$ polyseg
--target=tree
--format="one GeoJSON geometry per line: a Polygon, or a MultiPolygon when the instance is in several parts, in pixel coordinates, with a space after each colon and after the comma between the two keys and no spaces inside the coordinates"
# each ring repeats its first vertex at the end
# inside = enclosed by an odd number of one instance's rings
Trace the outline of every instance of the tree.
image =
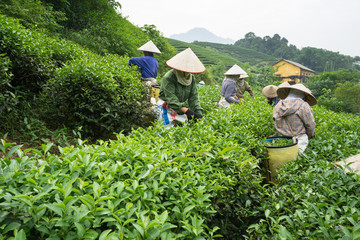
{"type": "Polygon", "coordinates": [[[345,103],[346,110],[353,113],[360,114],[360,103],[359,105],[360,99],[360,83],[348,82],[344,82],[346,83],[339,84],[339,85],[335,90],[334,94],[335,98],[345,103]]]}

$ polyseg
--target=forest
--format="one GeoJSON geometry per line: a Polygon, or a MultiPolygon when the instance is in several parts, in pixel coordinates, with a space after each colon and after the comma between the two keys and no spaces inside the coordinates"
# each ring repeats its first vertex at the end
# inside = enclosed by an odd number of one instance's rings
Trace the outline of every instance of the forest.
{"type": "Polygon", "coordinates": [[[360,73],[355,63],[358,59],[310,48],[309,52],[297,49],[279,36],[263,39],[251,34],[231,46],[196,42],[188,45],[165,37],[154,25],[135,26],[120,14],[121,1],[109,0],[1,0],[0,8],[0,239],[282,239],[360,239],[360,181],[358,173],[336,165],[335,161],[341,161],[360,152],[360,111],[359,107],[360,73]],[[317,73],[305,82],[320,102],[313,109],[316,125],[316,137],[311,140],[305,153],[279,170],[277,183],[267,182],[265,165],[269,157],[263,141],[274,132],[271,107],[266,101],[260,90],[268,84],[280,85],[269,61],[285,57],[306,65],[299,56],[333,59],[329,67],[309,65],[317,73]],[[160,121],[154,121],[147,95],[137,68],[128,64],[129,57],[143,55],[137,48],[151,39],[163,53],[156,56],[159,63],[159,81],[169,69],[164,63],[184,47],[192,47],[206,66],[206,72],[196,75],[196,81],[206,81],[205,86],[199,88],[199,97],[205,112],[203,119],[166,130],[160,121]],[[249,75],[248,81],[254,90],[255,98],[245,95],[243,103],[230,108],[219,109],[213,104],[220,99],[220,86],[226,70],[237,62],[249,75]],[[336,62],[338,57],[346,59],[343,66],[336,62]]]}
{"type": "Polygon", "coordinates": [[[278,34],[274,34],[273,37],[267,36],[262,38],[257,36],[252,32],[245,34],[244,38],[235,42],[234,45],[251,49],[282,59],[289,59],[302,64],[317,72],[329,72],[344,69],[360,69],[360,56],[353,57],[344,55],[337,52],[328,51],[328,50],[311,47],[306,47],[299,49],[294,45],[289,43],[287,39],[278,34]]]}

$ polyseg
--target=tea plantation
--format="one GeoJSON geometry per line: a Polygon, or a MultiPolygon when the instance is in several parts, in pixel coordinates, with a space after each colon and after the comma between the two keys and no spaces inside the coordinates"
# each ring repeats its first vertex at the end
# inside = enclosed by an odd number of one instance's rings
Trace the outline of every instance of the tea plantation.
{"type": "Polygon", "coordinates": [[[265,183],[263,166],[266,156],[262,140],[274,132],[272,121],[272,109],[258,92],[255,98],[246,98],[245,102],[227,109],[216,109],[211,99],[219,94],[219,88],[206,86],[199,89],[202,103],[207,112],[201,121],[166,130],[159,122],[148,128],[138,128],[126,136],[119,133],[116,140],[100,141],[96,144],[89,144],[79,139],[77,145],[66,147],[58,147],[52,144],[42,145],[42,150],[24,149],[3,140],[0,147],[3,154],[0,171],[0,239],[221,239],[360,239],[360,184],[358,174],[346,174],[343,169],[335,168],[332,163],[360,152],[360,117],[348,114],[338,114],[317,106],[313,108],[317,125],[315,138],[311,139],[306,153],[283,168],[278,178],[279,183],[274,185],[265,183]],[[59,154],[49,153],[57,147],[59,154]]]}
{"type": "MultiPolygon", "coordinates": [[[[0,14],[0,115],[2,136],[0,140],[0,239],[249,239],[360,239],[360,188],[358,175],[333,166],[335,162],[360,153],[360,117],[352,114],[336,113],[319,106],[313,108],[317,125],[315,138],[311,139],[305,154],[283,167],[278,176],[278,184],[266,183],[264,164],[267,158],[263,140],[274,133],[272,107],[267,104],[259,89],[255,89],[255,98],[246,97],[245,102],[227,109],[217,109],[212,102],[219,100],[220,88],[215,86],[205,86],[199,89],[200,100],[206,112],[202,120],[166,130],[160,122],[142,121],[149,116],[149,104],[137,69],[128,65],[129,56],[108,53],[100,55],[72,42],[51,35],[45,32],[26,29],[18,21],[0,14]],[[64,138],[61,143],[54,140],[52,134],[70,130],[81,131],[75,141],[64,138]],[[14,138],[33,142],[32,148],[10,140],[14,138]]],[[[205,54],[212,46],[196,47],[210,58],[208,64],[216,63],[218,56],[205,54]]],[[[234,58],[225,55],[223,61],[230,65],[234,58]]]]}

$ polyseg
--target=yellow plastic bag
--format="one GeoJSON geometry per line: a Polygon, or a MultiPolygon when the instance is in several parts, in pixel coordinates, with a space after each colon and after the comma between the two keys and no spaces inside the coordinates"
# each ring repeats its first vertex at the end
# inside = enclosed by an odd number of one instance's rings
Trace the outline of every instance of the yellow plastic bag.
{"type": "Polygon", "coordinates": [[[159,98],[157,97],[159,97],[159,93],[160,89],[158,86],[153,86],[152,88],[151,86],[150,93],[150,97],[154,97],[156,101],[157,102],[159,98]]]}
{"type": "Polygon", "coordinates": [[[295,138],[287,137],[270,137],[266,139],[266,142],[271,142],[276,139],[292,139],[293,143],[289,145],[283,146],[267,146],[265,142],[265,146],[267,149],[268,154],[269,158],[268,163],[266,164],[268,172],[269,172],[267,176],[268,181],[271,181],[276,182],[277,171],[281,166],[287,162],[292,161],[297,159],[298,155],[298,146],[297,141],[295,138]]]}

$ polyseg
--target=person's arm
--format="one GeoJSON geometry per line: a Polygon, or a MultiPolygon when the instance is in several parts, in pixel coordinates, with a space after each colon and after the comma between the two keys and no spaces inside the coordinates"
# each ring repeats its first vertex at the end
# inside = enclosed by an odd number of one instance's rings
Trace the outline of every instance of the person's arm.
{"type": "Polygon", "coordinates": [[[171,76],[167,75],[163,78],[161,85],[161,90],[163,91],[165,98],[163,100],[167,101],[168,104],[170,108],[171,108],[179,114],[181,115],[184,113],[181,109],[182,107],[186,107],[186,105],[180,102],[175,92],[175,82],[171,80],[171,76]]]}
{"type": "Polygon", "coordinates": [[[200,104],[200,99],[199,101],[198,93],[194,77],[193,79],[193,83],[192,81],[191,86],[190,94],[188,100],[189,105],[190,109],[197,113],[198,114],[202,115],[203,113],[203,109],[200,104]]]}
{"type": "Polygon", "coordinates": [[[302,119],[304,124],[305,130],[306,128],[306,133],[308,136],[310,138],[315,136],[315,128],[316,126],[312,110],[309,104],[305,102],[303,108],[302,115],[302,119]]]}
{"type": "Polygon", "coordinates": [[[141,57],[133,57],[129,59],[129,65],[138,65],[139,63],[139,58],[141,57]]]}
{"type": "Polygon", "coordinates": [[[159,98],[163,100],[164,101],[166,101],[170,108],[171,108],[179,114],[183,114],[182,110],[181,112],[181,107],[186,107],[185,104],[181,104],[181,103],[176,95],[176,91],[175,93],[176,87],[176,78],[173,72],[173,71],[170,70],[164,75],[162,80],[160,86],[159,98]]]}
{"type": "Polygon", "coordinates": [[[251,97],[254,97],[254,94],[252,89],[248,83],[246,81],[246,89],[249,93],[251,97]]]}
{"type": "Polygon", "coordinates": [[[239,101],[238,100],[234,98],[234,92],[236,95],[236,85],[234,84],[230,84],[226,86],[225,87],[225,92],[224,90],[225,95],[225,97],[224,95],[226,101],[230,103],[239,103],[239,101]]]}

